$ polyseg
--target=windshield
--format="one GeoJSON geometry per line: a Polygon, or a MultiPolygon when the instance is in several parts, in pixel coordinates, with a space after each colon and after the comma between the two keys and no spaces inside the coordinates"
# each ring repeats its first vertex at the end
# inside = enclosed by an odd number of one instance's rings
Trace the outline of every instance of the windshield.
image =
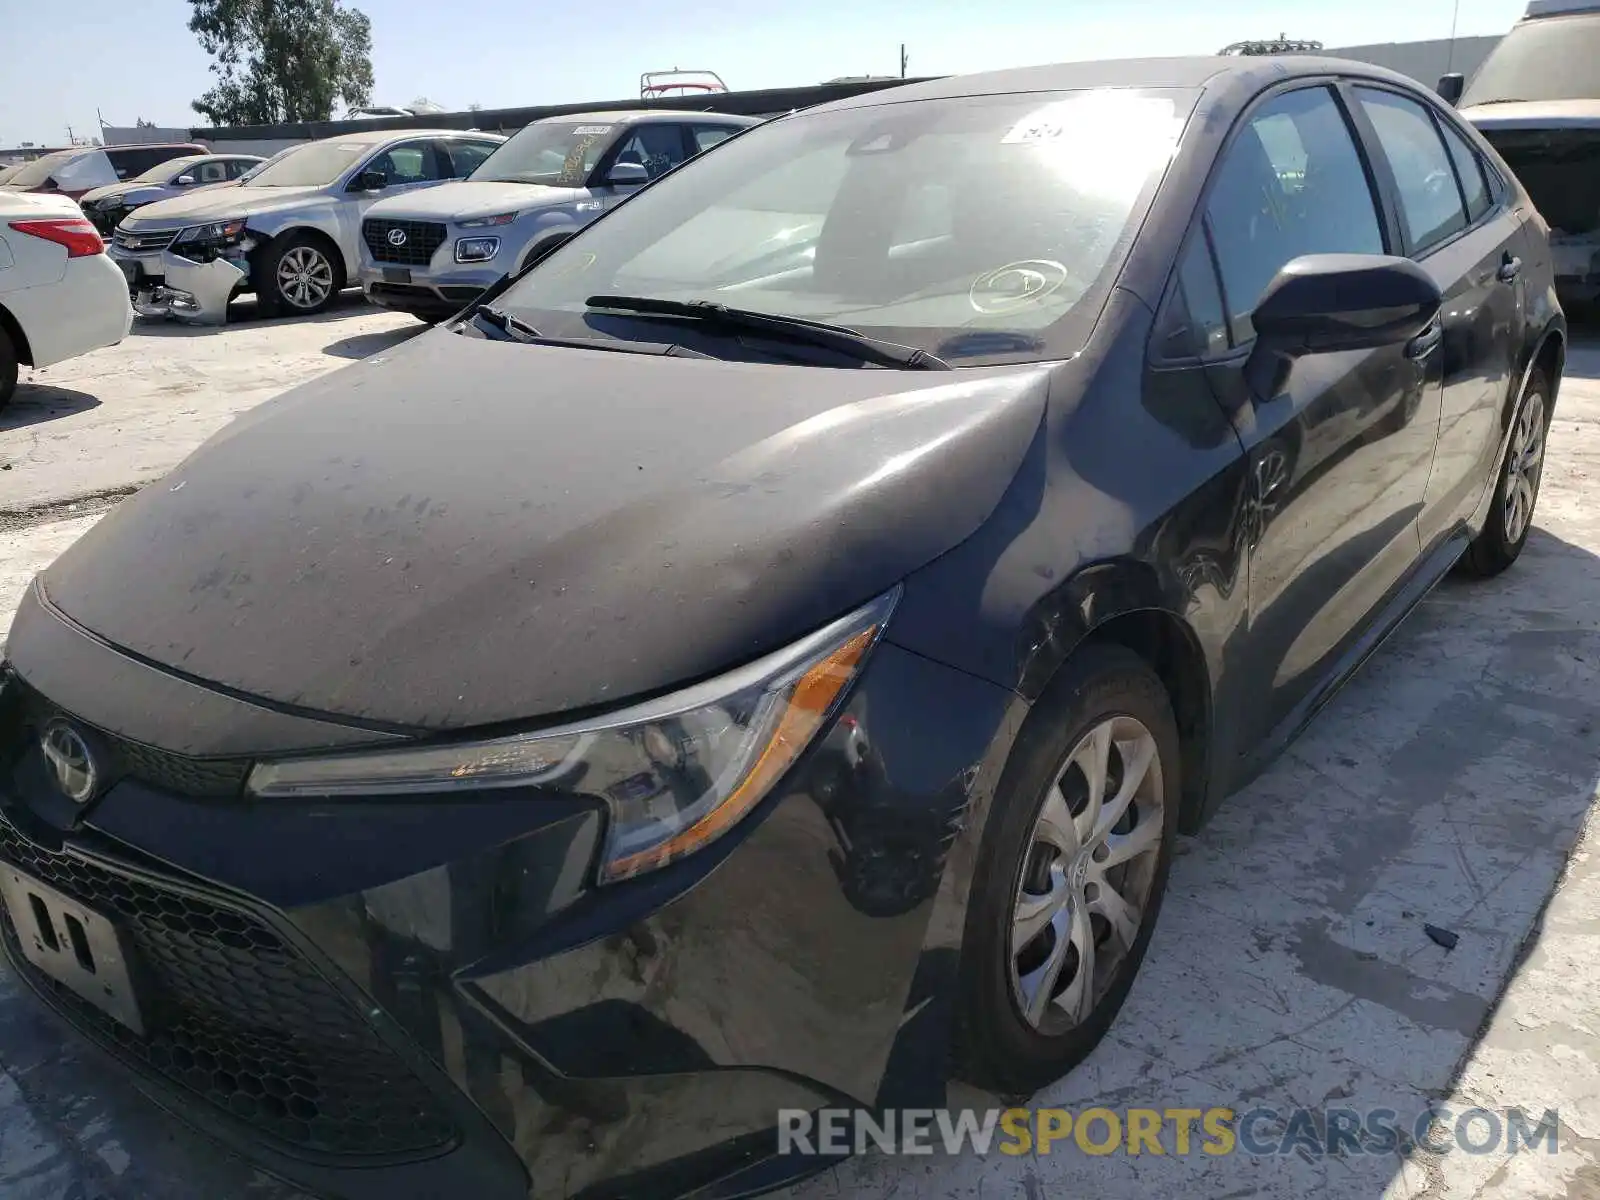
{"type": "Polygon", "coordinates": [[[585,231],[506,292],[498,304],[547,334],[588,337],[617,322],[586,311],[585,300],[599,293],[693,300],[847,326],[861,333],[925,350],[947,360],[1026,361],[1070,355],[1080,348],[1191,109],[1193,93],[1102,90],[890,103],[783,118],[744,135],[665,178],[585,231]]]}
{"type": "Polygon", "coordinates": [[[528,125],[501,145],[471,173],[469,180],[483,182],[513,182],[580,188],[621,127],[616,123],[567,119],[555,122],[537,122],[528,125]]]}
{"type": "Polygon", "coordinates": [[[80,152],[62,151],[42,157],[22,166],[18,172],[8,180],[8,186],[19,188],[26,188],[39,186],[51,178],[52,174],[70,162],[80,152]]]}
{"type": "Polygon", "coordinates": [[[1519,23],[1500,41],[1468,85],[1459,105],[1464,108],[1493,102],[1600,99],[1600,12],[1569,16],[1540,18],[1519,23]]]}
{"type": "Polygon", "coordinates": [[[201,161],[205,156],[188,156],[161,162],[135,177],[128,182],[153,183],[167,183],[183,172],[185,168],[201,161]]]}
{"type": "Polygon", "coordinates": [[[270,187],[324,186],[333,182],[365,155],[377,149],[377,144],[365,142],[343,142],[332,140],[311,143],[290,149],[250,178],[251,186],[270,187]]]}

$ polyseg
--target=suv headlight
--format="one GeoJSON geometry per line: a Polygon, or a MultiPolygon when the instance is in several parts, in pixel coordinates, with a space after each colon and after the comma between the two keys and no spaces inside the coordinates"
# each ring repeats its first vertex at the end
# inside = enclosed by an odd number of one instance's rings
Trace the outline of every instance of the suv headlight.
{"type": "Polygon", "coordinates": [[[240,219],[230,221],[205,224],[182,229],[174,240],[174,245],[192,242],[226,242],[235,240],[243,235],[246,221],[240,219]]]}
{"type": "Polygon", "coordinates": [[[461,228],[480,228],[504,226],[513,222],[520,215],[520,211],[512,211],[493,215],[459,221],[455,223],[461,228]]]}
{"type": "Polygon", "coordinates": [[[500,246],[500,239],[496,237],[459,238],[455,244],[454,256],[456,263],[474,263],[490,261],[495,257],[500,246]]]}
{"type": "Polygon", "coordinates": [[[706,846],[730,830],[769,793],[834,714],[884,628],[900,592],[896,589],[794,644],[735,671],[668,696],[596,718],[546,730],[497,739],[257,763],[247,787],[258,798],[314,798],[435,794],[516,788],[597,799],[610,811],[600,872],[601,882],[621,880],[665,865],[706,846]]]}

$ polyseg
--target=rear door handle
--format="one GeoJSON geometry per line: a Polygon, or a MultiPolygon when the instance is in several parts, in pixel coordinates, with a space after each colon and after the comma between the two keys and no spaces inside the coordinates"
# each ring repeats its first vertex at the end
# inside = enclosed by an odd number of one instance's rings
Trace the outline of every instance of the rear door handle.
{"type": "Polygon", "coordinates": [[[1512,282],[1519,276],[1522,266],[1522,260],[1518,257],[1513,256],[1508,253],[1503,260],[1496,277],[1502,282],[1512,282]]]}
{"type": "Polygon", "coordinates": [[[1440,318],[1436,318],[1432,324],[1408,343],[1406,347],[1406,355],[1415,361],[1425,358],[1439,346],[1443,338],[1443,326],[1440,318]]]}

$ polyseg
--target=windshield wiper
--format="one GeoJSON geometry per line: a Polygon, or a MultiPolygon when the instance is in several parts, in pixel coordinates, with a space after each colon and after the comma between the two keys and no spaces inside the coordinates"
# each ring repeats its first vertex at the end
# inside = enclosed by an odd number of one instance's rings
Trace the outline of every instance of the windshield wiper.
{"type": "Polygon", "coordinates": [[[482,325],[487,325],[511,340],[528,343],[540,340],[542,336],[537,329],[525,321],[488,304],[477,303],[470,310],[470,315],[482,325]]]}
{"type": "Polygon", "coordinates": [[[589,308],[661,316],[687,318],[730,329],[761,333],[844,353],[864,362],[901,369],[922,370],[951,370],[950,364],[924,350],[866,336],[846,327],[792,317],[730,307],[708,301],[679,301],[655,298],[618,295],[594,295],[585,302],[589,308]]]}
{"type": "Polygon", "coordinates": [[[703,359],[710,360],[712,356],[678,345],[653,342],[610,341],[592,338],[566,338],[541,335],[534,326],[504,311],[487,304],[477,303],[470,311],[480,326],[487,325],[498,331],[501,336],[522,344],[562,347],[612,352],[703,359]]]}

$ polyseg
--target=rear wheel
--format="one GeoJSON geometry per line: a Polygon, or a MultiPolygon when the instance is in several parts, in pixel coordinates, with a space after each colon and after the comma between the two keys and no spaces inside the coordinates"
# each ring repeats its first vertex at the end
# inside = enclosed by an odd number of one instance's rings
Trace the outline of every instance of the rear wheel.
{"type": "Polygon", "coordinates": [[[13,397],[17,385],[19,365],[15,346],[4,328],[0,328],[0,409],[4,408],[13,397]]]}
{"type": "Polygon", "coordinates": [[[266,315],[312,315],[328,308],[344,287],[344,272],[338,256],[321,240],[306,234],[293,234],[270,244],[260,257],[257,290],[258,302],[266,315]]]}
{"type": "Polygon", "coordinates": [[[1179,791],[1178,735],[1164,686],[1139,657],[1121,647],[1097,646],[1077,654],[1034,708],[986,823],[964,934],[957,1053],[960,1074],[972,1083],[1010,1097],[1027,1096],[1071,1070],[1100,1042],[1123,1004],[1145,953],[1164,893],[1177,826],[1179,791]]]}
{"type": "Polygon", "coordinates": [[[1542,477],[1550,413],[1550,384],[1544,370],[1536,368],[1531,374],[1515,414],[1510,440],[1497,478],[1493,499],[1483,529],[1469,546],[1460,563],[1468,573],[1481,577],[1493,577],[1507,568],[1520,556],[1530,532],[1542,477]]]}

